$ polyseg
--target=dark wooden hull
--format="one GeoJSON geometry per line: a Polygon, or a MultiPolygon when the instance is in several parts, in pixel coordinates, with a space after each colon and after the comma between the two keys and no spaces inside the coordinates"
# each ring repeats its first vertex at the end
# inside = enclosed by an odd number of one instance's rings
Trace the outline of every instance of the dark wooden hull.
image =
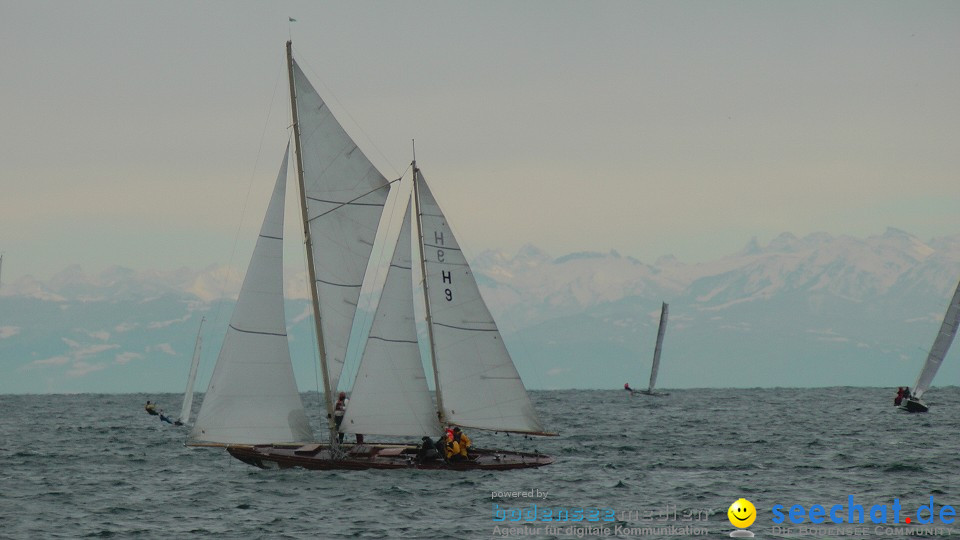
{"type": "Polygon", "coordinates": [[[419,469],[430,470],[506,470],[541,467],[553,463],[553,458],[542,454],[483,449],[471,449],[469,459],[450,461],[431,459],[417,462],[417,447],[400,444],[368,444],[342,445],[340,458],[335,458],[328,445],[313,444],[302,446],[268,445],[242,445],[228,446],[227,451],[234,457],[251,465],[262,468],[292,468],[297,467],[313,470],[419,469]]]}
{"type": "Polygon", "coordinates": [[[902,408],[911,413],[928,412],[928,406],[918,399],[910,398],[903,403],[902,408]]]}

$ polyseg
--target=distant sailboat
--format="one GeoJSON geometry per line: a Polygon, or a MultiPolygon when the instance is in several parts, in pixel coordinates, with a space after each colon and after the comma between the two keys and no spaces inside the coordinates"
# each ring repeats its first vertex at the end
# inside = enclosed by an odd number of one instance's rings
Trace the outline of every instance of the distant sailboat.
{"type": "Polygon", "coordinates": [[[910,412],[928,412],[928,406],[920,399],[929,388],[958,331],[958,322],[960,322],[960,282],[950,302],[938,333],[930,350],[927,359],[909,396],[903,403],[901,407],[910,412]]]}
{"type": "Polygon", "coordinates": [[[189,424],[194,394],[194,386],[202,348],[202,327],[206,317],[202,317],[200,323],[195,343],[194,351],[186,389],[183,400],[180,415],[175,423],[178,425],[189,424]]]}
{"type": "MultiPolygon", "coordinates": [[[[314,469],[418,468],[427,469],[508,469],[537,467],[553,463],[553,458],[538,453],[476,449],[464,460],[425,459],[417,447],[406,443],[340,444],[334,416],[335,400],[361,288],[390,185],[347,134],[295,62],[288,41],[287,52],[300,204],[330,443],[315,443],[293,376],[283,312],[282,251],[285,157],[216,366],[188,444],[195,446],[225,446],[232,456],[258,467],[299,467],[314,469]]],[[[343,433],[425,438],[442,435],[444,426],[546,435],[514,365],[449,224],[414,161],[413,187],[349,402],[340,425],[343,433]],[[414,230],[423,291],[436,398],[428,389],[417,339],[412,276],[412,245],[414,230]]]]}
{"type": "Polygon", "coordinates": [[[648,389],[638,391],[643,394],[654,396],[665,396],[670,393],[656,392],[654,390],[658,373],[663,342],[668,316],[668,303],[662,303],[661,313],[658,331],[650,376],[648,389]]]}

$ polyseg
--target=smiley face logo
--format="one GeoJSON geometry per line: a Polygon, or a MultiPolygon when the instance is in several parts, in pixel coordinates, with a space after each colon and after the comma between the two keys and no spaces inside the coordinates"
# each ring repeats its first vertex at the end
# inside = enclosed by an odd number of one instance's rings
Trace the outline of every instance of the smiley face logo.
{"type": "Polygon", "coordinates": [[[756,518],[756,508],[751,502],[741,497],[731,505],[728,510],[728,518],[731,524],[736,527],[742,529],[746,528],[752,525],[756,518]]]}

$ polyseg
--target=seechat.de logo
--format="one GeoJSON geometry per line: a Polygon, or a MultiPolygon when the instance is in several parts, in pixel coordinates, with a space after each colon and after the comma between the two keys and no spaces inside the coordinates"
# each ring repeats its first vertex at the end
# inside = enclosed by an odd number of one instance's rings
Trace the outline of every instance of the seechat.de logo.
{"type": "Polygon", "coordinates": [[[737,529],[730,533],[730,537],[754,537],[753,533],[746,529],[752,525],[756,519],[757,513],[755,506],[750,501],[743,498],[739,498],[729,507],[727,515],[730,522],[737,529]]]}

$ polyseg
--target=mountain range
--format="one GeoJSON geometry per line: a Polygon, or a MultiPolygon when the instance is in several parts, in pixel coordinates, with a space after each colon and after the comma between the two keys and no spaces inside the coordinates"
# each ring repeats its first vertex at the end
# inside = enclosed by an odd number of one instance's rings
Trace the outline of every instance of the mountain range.
{"type": "MultiPolygon", "coordinates": [[[[616,253],[581,252],[555,257],[529,244],[514,254],[488,250],[472,259],[473,270],[528,388],[615,388],[629,381],[634,388],[646,385],[661,302],[671,305],[658,386],[666,388],[785,386],[894,386],[913,383],[960,276],[960,234],[924,241],[892,227],[882,234],[863,238],[816,233],[800,238],[786,232],[764,245],[752,239],[741,251],[714,261],[688,264],[667,255],[650,264],[616,253]]],[[[197,389],[205,389],[243,272],[227,266],[142,272],[113,266],[93,276],[72,265],[44,282],[25,276],[1,283],[0,304],[0,393],[89,392],[177,392],[183,388],[201,315],[207,318],[204,352],[197,389]]],[[[300,389],[315,390],[317,377],[312,323],[303,272],[289,270],[286,277],[288,332],[300,389]]],[[[949,354],[935,384],[952,385],[960,378],[959,352],[949,354]]],[[[366,305],[358,321],[366,323],[374,306],[366,305]]]]}

